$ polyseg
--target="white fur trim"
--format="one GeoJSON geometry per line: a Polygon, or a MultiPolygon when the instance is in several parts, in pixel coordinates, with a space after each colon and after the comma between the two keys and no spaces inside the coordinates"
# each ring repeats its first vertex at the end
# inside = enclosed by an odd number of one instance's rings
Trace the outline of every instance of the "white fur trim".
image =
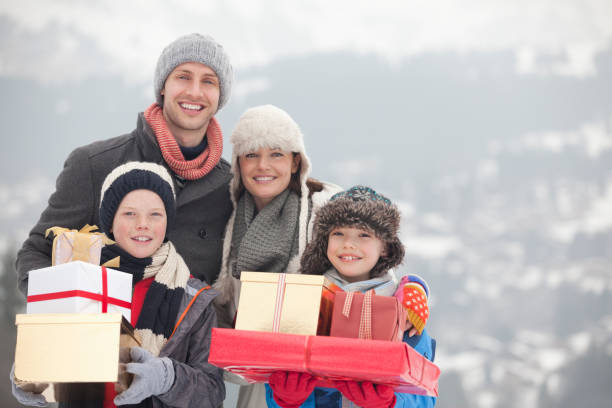
{"type": "Polygon", "coordinates": [[[324,186],[323,190],[319,192],[313,194],[312,199],[313,204],[313,208],[318,209],[327,203],[332,196],[337,193],[343,191],[343,188],[335,184],[327,182],[322,182],[324,186]]]}
{"type": "Polygon", "coordinates": [[[296,122],[283,110],[272,105],[264,105],[248,109],[240,118],[230,138],[230,140],[233,145],[234,153],[238,156],[255,151],[263,147],[274,148],[279,148],[286,151],[299,152],[305,152],[303,140],[303,136],[296,122]]]}
{"type": "MultiPolygon", "coordinates": [[[[313,232],[314,222],[317,213],[320,208],[327,203],[332,196],[337,193],[343,191],[341,187],[335,184],[327,182],[322,182],[323,186],[323,190],[319,192],[314,193],[311,198],[312,202],[312,213],[308,224],[307,233],[307,243],[311,241],[313,232]]],[[[302,250],[301,254],[304,252],[302,250]]]]}
{"type": "Polygon", "coordinates": [[[301,255],[302,254],[298,254],[292,258],[289,262],[286,269],[285,273],[294,274],[298,273],[300,265],[301,255]]]}
{"type": "Polygon", "coordinates": [[[219,294],[214,300],[215,303],[219,305],[227,305],[233,296],[231,279],[234,279],[229,270],[229,257],[231,246],[233,228],[236,214],[235,211],[236,205],[234,205],[234,209],[231,216],[226,225],[226,227],[223,245],[221,269],[216,281],[213,283],[213,288],[217,290],[219,294]]]}

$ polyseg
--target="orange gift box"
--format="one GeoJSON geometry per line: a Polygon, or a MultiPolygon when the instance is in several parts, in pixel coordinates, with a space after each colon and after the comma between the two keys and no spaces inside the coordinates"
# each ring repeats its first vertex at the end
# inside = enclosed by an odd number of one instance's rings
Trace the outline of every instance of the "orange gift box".
{"type": "Polygon", "coordinates": [[[332,380],[342,380],[369,381],[394,387],[396,392],[434,396],[438,396],[438,378],[441,372],[438,367],[405,343],[400,342],[319,336],[312,336],[213,328],[209,363],[241,376],[251,383],[266,382],[270,374],[278,370],[307,372],[317,377],[317,387],[333,387],[332,380]]]}

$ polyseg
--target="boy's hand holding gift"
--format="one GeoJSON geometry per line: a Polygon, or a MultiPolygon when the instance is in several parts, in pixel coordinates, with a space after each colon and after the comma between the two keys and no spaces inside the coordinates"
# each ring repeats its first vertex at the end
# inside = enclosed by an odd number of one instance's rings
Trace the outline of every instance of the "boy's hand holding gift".
{"type": "Polygon", "coordinates": [[[31,391],[25,390],[18,386],[15,382],[14,369],[15,366],[13,362],[10,372],[10,378],[12,390],[12,393],[19,403],[28,406],[45,407],[49,405],[45,398],[41,393],[47,385],[45,385],[39,389],[33,390],[31,391]]]}
{"type": "Polygon", "coordinates": [[[406,275],[401,278],[398,288],[394,295],[398,298],[407,311],[407,323],[410,337],[416,334],[422,334],[429,315],[428,299],[429,293],[429,289],[425,281],[417,275],[406,275]]]}
{"type": "Polygon", "coordinates": [[[140,347],[132,347],[130,350],[131,362],[126,365],[126,371],[134,375],[132,382],[128,389],[116,396],[114,400],[115,405],[136,404],[153,395],[160,395],[166,393],[174,383],[175,374],[172,361],[167,357],[162,358],[153,356],[150,352],[140,347]]]}

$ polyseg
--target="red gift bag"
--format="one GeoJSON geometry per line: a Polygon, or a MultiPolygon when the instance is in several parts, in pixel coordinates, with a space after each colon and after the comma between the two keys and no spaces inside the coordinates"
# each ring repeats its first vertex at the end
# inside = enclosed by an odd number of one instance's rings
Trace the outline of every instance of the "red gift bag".
{"type": "Polygon", "coordinates": [[[380,296],[374,295],[373,290],[365,293],[353,292],[336,292],[331,325],[330,336],[393,341],[402,341],[406,323],[406,311],[396,297],[380,296]]]}

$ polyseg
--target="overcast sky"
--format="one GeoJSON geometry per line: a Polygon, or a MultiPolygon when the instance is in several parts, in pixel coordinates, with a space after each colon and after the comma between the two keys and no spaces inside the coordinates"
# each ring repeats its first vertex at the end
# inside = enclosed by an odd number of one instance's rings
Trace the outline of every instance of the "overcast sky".
{"type": "Polygon", "coordinates": [[[211,34],[227,48],[237,69],[266,64],[277,58],[320,52],[349,51],[378,54],[394,65],[405,58],[426,53],[512,51],[515,56],[515,69],[522,74],[568,75],[582,77],[595,75],[594,57],[612,44],[612,0],[530,0],[410,1],[310,0],[306,2],[297,0],[209,1],[140,0],[119,2],[113,0],[85,1],[61,0],[3,0],[0,7],[0,77],[37,79],[43,82],[82,79],[100,75],[119,75],[130,83],[149,83],[156,59],[163,46],[182,34],[196,31],[211,34]]]}

